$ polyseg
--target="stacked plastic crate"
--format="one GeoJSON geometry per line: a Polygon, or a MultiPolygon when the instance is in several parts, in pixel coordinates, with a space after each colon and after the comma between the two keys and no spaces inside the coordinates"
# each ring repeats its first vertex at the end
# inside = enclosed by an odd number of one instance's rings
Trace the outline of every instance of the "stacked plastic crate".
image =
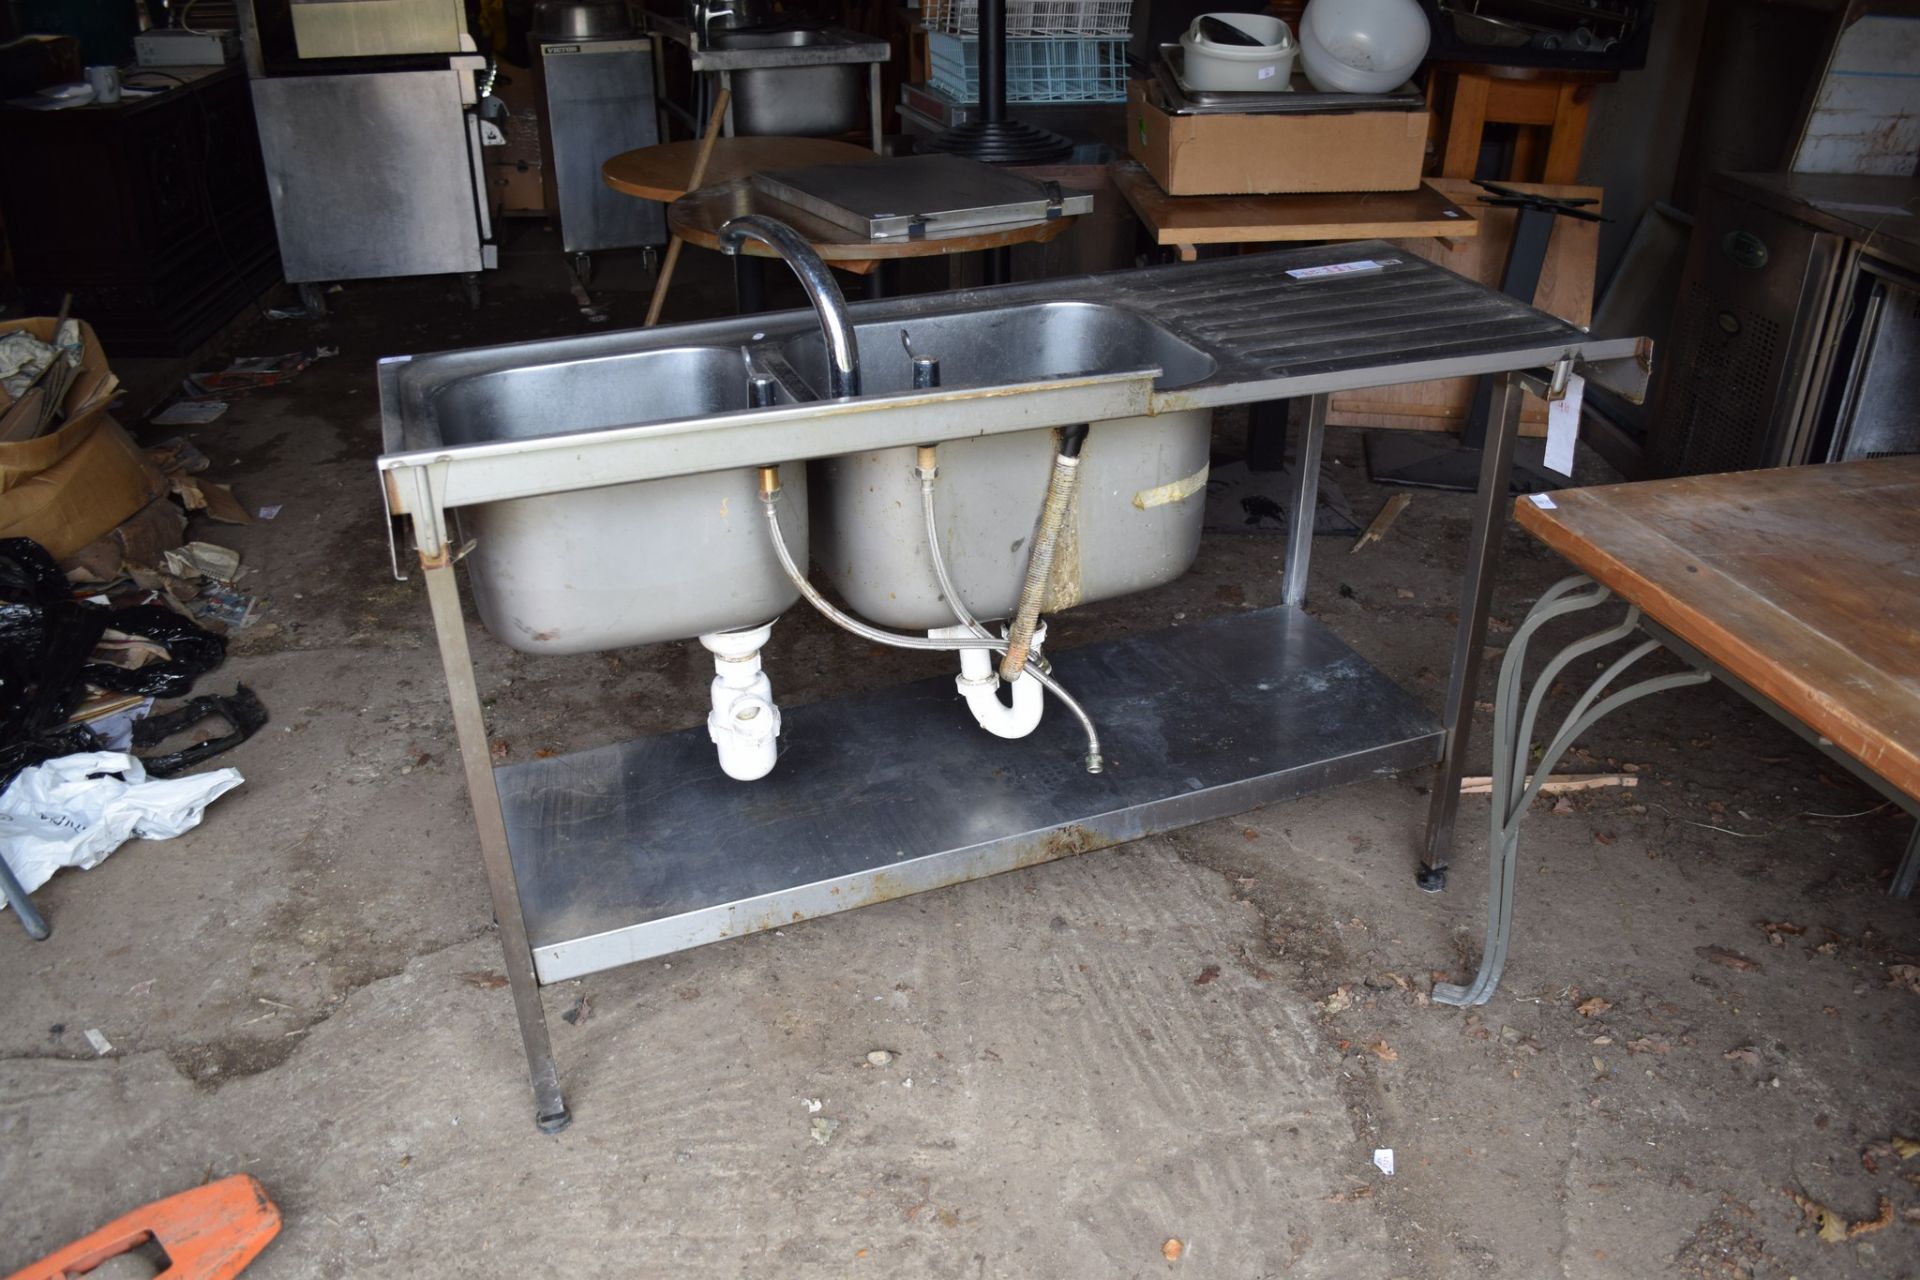
{"type": "MultiPolygon", "coordinates": [[[[1126,98],[1126,51],[1132,0],[1007,0],[1007,99],[1011,102],[1123,102],[1126,98]]],[[[979,102],[980,48],[978,0],[922,0],[922,21],[928,33],[928,83],[961,104],[979,102]]]]}

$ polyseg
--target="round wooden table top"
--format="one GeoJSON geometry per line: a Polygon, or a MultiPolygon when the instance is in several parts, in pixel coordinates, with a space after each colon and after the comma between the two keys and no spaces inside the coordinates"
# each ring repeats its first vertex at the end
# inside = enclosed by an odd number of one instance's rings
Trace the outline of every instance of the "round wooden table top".
{"type": "MultiPolygon", "coordinates": [[[[857,162],[879,158],[871,150],[857,145],[825,139],[798,137],[757,136],[715,139],[702,186],[720,185],[761,171],[857,162]]],[[[686,194],[701,142],[694,140],[662,144],[621,153],[606,160],[602,166],[603,181],[614,190],[643,199],[671,202],[686,194]]]]}
{"type": "MultiPolygon", "coordinates": [[[[671,203],[667,214],[671,230],[689,244],[708,249],[718,249],[718,229],[732,217],[753,213],[767,214],[788,224],[806,238],[823,259],[845,270],[864,275],[879,261],[972,252],[1019,244],[1047,242],[1061,234],[1077,219],[1073,216],[909,238],[873,240],[754,190],[746,177],[715,186],[706,186],[671,203]]],[[[758,257],[777,257],[768,246],[751,239],[744,244],[747,254],[758,257]]]]}

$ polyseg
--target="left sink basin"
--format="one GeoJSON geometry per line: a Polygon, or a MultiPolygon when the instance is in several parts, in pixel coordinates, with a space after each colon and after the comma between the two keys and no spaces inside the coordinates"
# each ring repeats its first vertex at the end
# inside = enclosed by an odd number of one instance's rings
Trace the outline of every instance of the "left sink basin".
{"type": "MultiPolygon", "coordinates": [[[[767,622],[798,597],[771,552],[751,467],[482,504],[459,510],[460,536],[476,540],[466,562],[476,606],[486,629],[509,646],[528,653],[578,653],[680,639],[767,622]]],[[[479,373],[452,380],[433,393],[430,410],[444,445],[466,445],[703,417],[748,407],[746,358],[738,346],[685,346],[479,373]]],[[[807,558],[806,469],[795,466],[785,472],[783,527],[801,564],[807,558]]]]}

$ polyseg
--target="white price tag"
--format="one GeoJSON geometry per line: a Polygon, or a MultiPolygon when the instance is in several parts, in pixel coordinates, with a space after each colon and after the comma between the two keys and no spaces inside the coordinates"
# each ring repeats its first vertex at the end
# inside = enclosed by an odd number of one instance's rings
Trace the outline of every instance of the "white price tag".
{"type": "Polygon", "coordinates": [[[1256,74],[1258,80],[1265,80],[1273,78],[1276,74],[1277,68],[1274,66],[1266,66],[1258,69],[1256,74]]]}
{"type": "Polygon", "coordinates": [[[1296,279],[1309,279],[1381,270],[1387,264],[1374,260],[1358,260],[1354,261],[1288,270],[1286,274],[1296,279]]]}
{"type": "Polygon", "coordinates": [[[1575,373],[1569,377],[1563,398],[1549,403],[1548,428],[1543,462],[1549,470],[1571,477],[1574,466],[1575,444],[1579,429],[1584,388],[1584,377],[1575,373]]]}

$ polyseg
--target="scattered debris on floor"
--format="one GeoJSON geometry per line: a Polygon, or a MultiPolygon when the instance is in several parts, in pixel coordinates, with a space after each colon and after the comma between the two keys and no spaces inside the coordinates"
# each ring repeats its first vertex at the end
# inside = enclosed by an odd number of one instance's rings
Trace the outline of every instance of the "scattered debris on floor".
{"type": "MultiPolygon", "coordinates": [[[[1609,788],[1636,788],[1640,784],[1638,775],[1627,773],[1593,773],[1583,774],[1552,775],[1540,784],[1539,793],[1548,795],[1609,788]]],[[[1461,795],[1476,795],[1491,794],[1493,780],[1489,775],[1463,776],[1460,786],[1461,795]]],[[[1531,786],[1533,779],[1529,775],[1526,783],[1531,786]]]]}
{"type": "Polygon", "coordinates": [[[148,418],[148,423],[157,426],[190,426],[205,425],[217,420],[226,413],[230,406],[227,401],[215,399],[194,400],[179,398],[148,418]]]}
{"type": "MultiPolygon", "coordinates": [[[[242,783],[239,771],[228,768],[186,778],[175,777],[244,741],[266,723],[267,713],[259,698],[242,684],[232,695],[200,698],[153,716],[154,699],[181,697],[225,658],[225,640],[167,606],[143,602],[152,596],[129,581],[109,588],[115,595],[74,584],[39,543],[22,538],[0,540],[0,834],[5,860],[19,894],[30,894],[62,867],[91,868],[131,838],[169,839],[198,824],[211,801],[242,783]],[[199,733],[171,752],[151,751],[211,720],[225,724],[224,734],[199,733]]],[[[23,911],[22,922],[36,938],[46,934],[38,913],[23,911]]]]}
{"type": "Polygon", "coordinates": [[[197,826],[211,802],[242,783],[238,769],[221,769],[187,778],[151,781],[138,757],[125,753],[93,752],[67,755],[23,769],[0,794],[0,836],[4,836],[6,862],[25,891],[31,893],[62,867],[93,868],[129,839],[165,840],[197,826]]]}
{"type": "Polygon", "coordinates": [[[321,347],[269,356],[236,358],[225,369],[194,374],[183,381],[182,393],[190,399],[235,394],[282,384],[298,376],[317,360],[337,355],[338,347],[321,347]]]}
{"type": "Polygon", "coordinates": [[[205,695],[196,697],[166,713],[141,720],[131,728],[133,746],[150,751],[185,732],[197,729],[210,720],[226,724],[226,732],[217,736],[199,737],[191,744],[169,752],[146,754],[139,757],[150,775],[161,778],[172,778],[246,741],[268,722],[268,714],[257,695],[242,683],[229,695],[205,695]]]}
{"type": "Polygon", "coordinates": [[[1355,554],[1371,544],[1384,540],[1395,522],[1412,501],[1411,495],[1404,493],[1396,493],[1389,498],[1362,534],[1351,546],[1349,554],[1355,554]]]}
{"type": "Polygon", "coordinates": [[[1870,1218],[1854,1220],[1837,1210],[1814,1200],[1802,1192],[1790,1186],[1781,1189],[1809,1218],[1817,1223],[1819,1239],[1830,1244],[1841,1244],[1857,1237],[1881,1231],[1894,1221],[1893,1203],[1889,1197],[1882,1195],[1878,1198],[1877,1212],[1870,1218]]]}
{"type": "Polygon", "coordinates": [[[1372,1162],[1384,1176],[1391,1177],[1395,1175],[1395,1153],[1393,1148],[1378,1148],[1372,1152],[1372,1162]]]}
{"type": "Polygon", "coordinates": [[[1180,1239],[1171,1237],[1164,1241],[1161,1250],[1163,1258],[1169,1262],[1178,1262],[1185,1252],[1185,1245],[1180,1239]]]}

